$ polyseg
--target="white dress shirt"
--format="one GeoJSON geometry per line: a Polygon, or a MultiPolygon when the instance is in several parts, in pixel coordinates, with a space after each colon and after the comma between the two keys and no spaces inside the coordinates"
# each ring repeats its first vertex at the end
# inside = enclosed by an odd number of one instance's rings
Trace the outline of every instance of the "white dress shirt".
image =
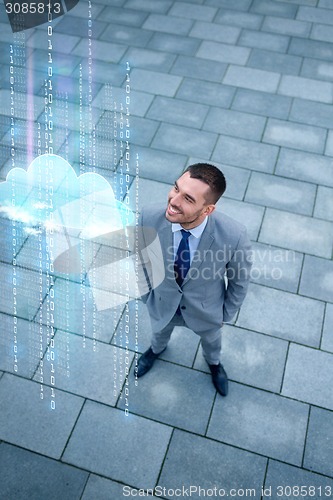
{"type": "MultiPolygon", "coordinates": [[[[188,230],[191,234],[188,239],[189,244],[190,256],[190,262],[192,262],[194,254],[199,244],[201,236],[206,226],[207,222],[207,218],[206,216],[202,223],[194,228],[188,230]]],[[[174,250],[174,258],[176,258],[177,249],[178,249],[182,236],[181,230],[184,229],[179,223],[172,223],[173,240],[174,250]]]]}

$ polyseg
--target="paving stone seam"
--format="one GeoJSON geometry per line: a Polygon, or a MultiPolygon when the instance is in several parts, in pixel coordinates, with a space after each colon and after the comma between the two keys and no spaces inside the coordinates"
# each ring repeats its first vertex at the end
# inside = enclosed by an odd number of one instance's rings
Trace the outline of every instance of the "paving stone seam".
{"type": "Polygon", "coordinates": [[[304,440],[304,444],[302,458],[301,463],[302,469],[304,465],[304,464],[306,448],[309,432],[310,421],[312,408],[312,406],[311,404],[309,410],[308,415],[307,424],[305,436],[304,440]]]}
{"type": "MultiPolygon", "coordinates": [[[[76,418],[70,432],[69,433],[67,439],[65,443],[62,451],[59,458],[59,461],[63,462],[63,456],[66,450],[68,444],[72,436],[77,423],[82,413],[84,407],[86,406],[87,398],[83,398],[83,402],[76,418]]],[[[62,392],[66,392],[68,391],[64,391],[62,392]]],[[[99,403],[102,404],[104,403],[99,403]]]]}
{"type": "Polygon", "coordinates": [[[156,486],[160,485],[159,484],[159,481],[161,476],[164,465],[166,461],[167,457],[171,444],[172,439],[175,432],[175,428],[173,428],[170,434],[169,442],[168,443],[166,449],[160,468],[155,485],[156,486]]]}
{"type": "MultiPolygon", "coordinates": [[[[278,393],[282,394],[282,391],[285,377],[288,360],[289,356],[290,346],[292,342],[290,341],[288,341],[287,349],[284,364],[284,366],[282,374],[280,388],[280,392],[278,393]]],[[[302,343],[301,345],[303,345],[302,343]]]]}

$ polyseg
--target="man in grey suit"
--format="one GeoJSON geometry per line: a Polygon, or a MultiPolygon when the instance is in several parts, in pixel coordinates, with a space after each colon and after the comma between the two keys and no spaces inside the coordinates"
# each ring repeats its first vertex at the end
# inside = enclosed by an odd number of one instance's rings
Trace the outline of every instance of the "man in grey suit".
{"type": "Polygon", "coordinates": [[[152,276],[157,265],[164,266],[165,277],[156,287],[151,286],[149,291],[143,297],[149,312],[152,328],[151,346],[139,359],[135,372],[136,377],[140,377],[149,371],[157,358],[165,349],[175,326],[186,326],[200,336],[204,356],[209,366],[215,388],[221,395],[226,396],[228,392],[228,382],[227,375],[220,361],[222,324],[232,319],[240,307],[246,295],[250,275],[251,261],[251,248],[245,227],[222,213],[215,211],[215,205],[226,189],[226,182],[223,174],[217,167],[204,163],[188,166],[169,193],[167,206],[149,207],[142,210],[140,223],[143,229],[143,241],[145,228],[155,228],[161,247],[160,262],[153,262],[155,255],[148,256],[144,264],[146,276],[152,276]]]}

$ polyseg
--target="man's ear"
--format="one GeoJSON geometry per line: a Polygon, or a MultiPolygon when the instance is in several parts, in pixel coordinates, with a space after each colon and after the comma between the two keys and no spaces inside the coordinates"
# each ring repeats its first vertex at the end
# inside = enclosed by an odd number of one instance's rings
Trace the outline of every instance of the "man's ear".
{"type": "Polygon", "coordinates": [[[205,208],[205,209],[204,213],[208,216],[209,215],[215,210],[216,206],[213,204],[209,205],[205,208]]]}

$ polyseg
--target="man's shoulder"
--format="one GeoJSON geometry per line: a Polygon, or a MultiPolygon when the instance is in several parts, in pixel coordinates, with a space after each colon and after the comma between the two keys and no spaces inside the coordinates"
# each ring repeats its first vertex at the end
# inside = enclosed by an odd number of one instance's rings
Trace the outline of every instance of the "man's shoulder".
{"type": "Polygon", "coordinates": [[[166,208],[165,204],[150,204],[142,207],[141,211],[141,215],[144,225],[149,226],[160,226],[161,223],[165,221],[165,214],[166,208]]]}

